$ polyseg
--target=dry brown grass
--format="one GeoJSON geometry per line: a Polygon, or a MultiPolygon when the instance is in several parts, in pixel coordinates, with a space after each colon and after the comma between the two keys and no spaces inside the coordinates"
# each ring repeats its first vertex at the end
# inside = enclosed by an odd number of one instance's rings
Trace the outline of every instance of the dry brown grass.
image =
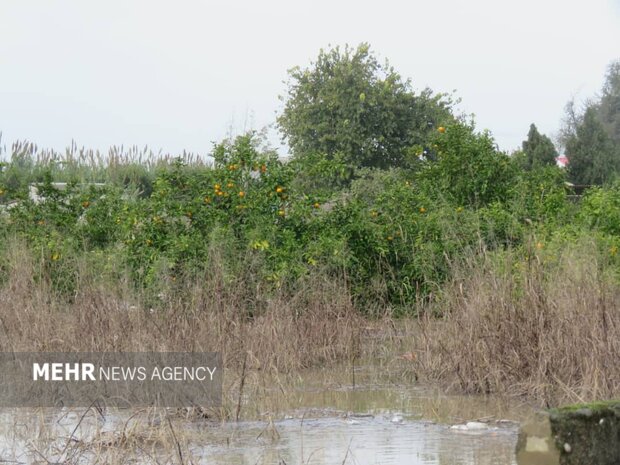
{"type": "Polygon", "coordinates": [[[178,413],[185,417],[227,421],[246,417],[248,399],[260,398],[273,387],[282,386],[281,381],[305,368],[350,361],[360,354],[359,338],[365,327],[365,321],[353,307],[346,287],[339,281],[317,274],[303,279],[295,289],[268,290],[256,284],[251,274],[232,277],[225,271],[220,255],[214,250],[209,274],[166,286],[157,302],[131,287],[128,280],[106,281],[102,274],[87,263],[79,264],[77,292],[69,299],[56,295],[41,269],[43,261],[32,255],[24,244],[15,241],[4,255],[5,280],[0,286],[0,351],[80,352],[103,351],[123,352],[162,351],[218,352],[222,353],[224,373],[221,407],[193,409],[178,413]]]}
{"type": "Polygon", "coordinates": [[[317,273],[300,281],[295,289],[267,290],[253,277],[250,263],[247,272],[232,277],[216,250],[211,256],[210,273],[163,288],[162,298],[154,307],[124,279],[108,282],[86,263],[80,271],[77,291],[70,302],[55,296],[46,279],[39,279],[41,263],[24,244],[15,243],[4,256],[5,279],[0,286],[0,351],[221,351],[228,376],[225,380],[225,411],[217,413],[219,418],[235,418],[242,378],[249,377],[243,395],[266,388],[261,379],[296,372],[307,367],[339,364],[352,367],[355,359],[366,356],[396,361],[405,366],[402,374],[443,383],[461,392],[496,393],[528,397],[549,404],[616,397],[620,395],[620,288],[617,277],[607,275],[612,268],[591,255],[592,244],[580,244],[554,256],[537,251],[528,261],[514,253],[477,255],[455,267],[453,277],[435,303],[419,305],[427,313],[418,320],[393,321],[389,317],[369,322],[353,307],[346,283],[317,273]],[[240,375],[245,360],[248,372],[240,375]]]}
{"type": "MultiPolygon", "coordinates": [[[[189,443],[186,421],[200,418],[222,421],[245,418],[252,401],[280,385],[279,378],[308,367],[353,360],[360,351],[359,338],[367,323],[353,307],[346,286],[340,281],[317,274],[303,279],[295,289],[268,290],[257,284],[249,268],[247,275],[231,276],[217,250],[212,253],[209,273],[191,280],[162,286],[162,295],[155,306],[152,299],[132,288],[127,280],[106,281],[105,275],[85,262],[78,265],[78,283],[76,293],[69,299],[55,294],[44,270],[44,261],[32,254],[28,246],[17,241],[6,247],[2,258],[3,278],[0,287],[0,351],[219,351],[225,363],[222,408],[134,411],[125,424],[112,431],[98,432],[88,437],[59,435],[49,417],[60,413],[53,410],[35,410],[32,415],[41,415],[40,428],[24,428],[23,434],[14,437],[15,456],[33,463],[126,463],[137,460],[143,463],[195,463],[189,443]],[[153,423],[148,417],[158,412],[160,421],[153,423]],[[248,371],[240,369],[246,363],[248,371]]],[[[99,416],[93,409],[75,409],[78,415],[99,416]]],[[[15,421],[24,422],[23,415],[28,412],[15,412],[15,421]]]]}
{"type": "Polygon", "coordinates": [[[48,281],[40,278],[39,267],[43,266],[24,244],[14,243],[5,255],[6,280],[0,287],[0,350],[9,351],[217,351],[222,353],[225,367],[239,367],[246,357],[251,369],[289,371],[330,362],[351,359],[359,349],[358,341],[364,322],[353,307],[345,284],[318,274],[306,278],[293,290],[267,290],[253,283],[251,276],[226,277],[217,254],[213,256],[209,273],[165,289],[155,306],[129,285],[128,281],[104,282],[96,270],[80,269],[78,290],[70,301],[54,295],[48,281]]]}
{"type": "MultiPolygon", "coordinates": [[[[0,351],[221,351],[226,370],[222,409],[202,411],[168,411],[148,409],[131,413],[117,429],[87,437],[59,436],[48,416],[60,413],[41,413],[40,428],[22,428],[26,455],[31,462],[100,463],[126,463],[134,459],[146,463],[195,463],[186,421],[201,416],[222,421],[233,420],[253,408],[246,399],[279,399],[272,391],[279,386],[290,405],[292,401],[278,378],[283,372],[295,373],[306,367],[341,363],[344,372],[357,356],[377,356],[401,371],[400,382],[418,375],[466,392],[486,392],[522,396],[549,404],[616,397],[620,395],[620,294],[617,278],[606,275],[611,268],[590,255],[591,245],[586,243],[555,256],[539,252],[526,262],[513,253],[476,256],[455,268],[453,279],[446,285],[439,300],[419,309],[428,311],[419,319],[368,321],[352,307],[346,283],[317,274],[304,279],[295,289],[267,291],[253,278],[250,263],[246,274],[231,277],[217,251],[213,251],[209,274],[168,287],[152,312],[146,297],[129,286],[129,280],[107,281],[85,262],[80,270],[77,291],[70,301],[56,296],[40,269],[43,263],[18,241],[6,249],[2,265],[6,272],[0,288],[0,351]],[[246,361],[249,373],[240,369],[246,361]]],[[[271,411],[269,400],[253,410],[271,411]]],[[[103,415],[91,409],[78,415],[103,415]]]]}
{"type": "Polygon", "coordinates": [[[461,391],[524,395],[550,405],[565,401],[586,401],[620,396],[620,288],[615,277],[606,273],[614,268],[601,264],[601,258],[593,255],[594,245],[586,242],[562,251],[558,255],[533,253],[529,260],[519,259],[515,253],[508,252],[499,259],[488,255],[473,259],[459,268],[438,305],[445,317],[439,320],[432,317],[423,318],[419,365],[420,369],[432,379],[446,381],[461,391]]]}
{"type": "Polygon", "coordinates": [[[61,464],[113,464],[142,463],[146,464],[177,463],[182,464],[197,463],[190,446],[190,439],[196,437],[195,431],[181,420],[171,420],[164,410],[143,409],[132,412],[121,412],[121,416],[92,408],[74,410],[42,409],[21,411],[5,421],[3,425],[10,433],[3,431],[4,446],[2,462],[15,463],[61,464]]]}

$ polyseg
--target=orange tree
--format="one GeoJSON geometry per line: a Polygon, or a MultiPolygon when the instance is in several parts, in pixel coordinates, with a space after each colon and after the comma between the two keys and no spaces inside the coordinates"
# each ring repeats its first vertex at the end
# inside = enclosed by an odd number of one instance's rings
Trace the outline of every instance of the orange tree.
{"type": "Polygon", "coordinates": [[[224,246],[228,254],[236,256],[237,265],[241,267],[245,252],[262,253],[272,276],[277,276],[279,270],[294,269],[293,251],[304,247],[305,223],[316,211],[321,199],[304,195],[293,188],[291,181],[294,175],[294,169],[278,160],[275,153],[258,151],[254,137],[250,134],[216,146],[213,153],[215,163],[211,169],[197,169],[178,161],[170,168],[163,169],[156,177],[151,195],[134,203],[123,218],[124,238],[129,263],[140,281],[152,281],[157,270],[157,263],[164,259],[169,273],[192,272],[208,264],[210,246],[214,244],[224,246]]]}

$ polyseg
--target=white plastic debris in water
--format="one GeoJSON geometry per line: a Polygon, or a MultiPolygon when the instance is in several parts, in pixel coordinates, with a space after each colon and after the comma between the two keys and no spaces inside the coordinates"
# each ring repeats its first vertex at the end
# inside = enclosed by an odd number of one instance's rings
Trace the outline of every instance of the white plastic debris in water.
{"type": "Polygon", "coordinates": [[[392,423],[399,424],[403,422],[404,420],[403,416],[401,414],[397,413],[396,413],[392,416],[391,421],[392,423]]]}
{"type": "Polygon", "coordinates": [[[471,421],[464,424],[460,424],[451,426],[451,429],[455,430],[468,431],[477,431],[484,430],[488,429],[488,425],[481,422],[471,421]]]}

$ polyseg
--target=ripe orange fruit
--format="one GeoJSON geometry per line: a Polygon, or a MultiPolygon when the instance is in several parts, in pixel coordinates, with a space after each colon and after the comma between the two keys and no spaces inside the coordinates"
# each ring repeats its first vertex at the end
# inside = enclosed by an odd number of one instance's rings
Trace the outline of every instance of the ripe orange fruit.
{"type": "Polygon", "coordinates": [[[439,132],[443,134],[444,132],[445,134],[446,129],[444,128],[446,127],[440,126],[438,129],[439,132]]]}

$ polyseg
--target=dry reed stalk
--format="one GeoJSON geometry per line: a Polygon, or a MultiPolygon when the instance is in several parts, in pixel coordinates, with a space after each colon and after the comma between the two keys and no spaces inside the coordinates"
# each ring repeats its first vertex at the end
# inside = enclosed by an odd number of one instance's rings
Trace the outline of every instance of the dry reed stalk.
{"type": "Polygon", "coordinates": [[[6,260],[7,278],[0,287],[0,339],[3,349],[30,351],[217,351],[222,353],[226,367],[240,367],[247,352],[248,369],[287,372],[297,369],[351,358],[364,321],[354,309],[345,285],[320,275],[309,277],[295,290],[267,290],[253,283],[251,276],[239,276],[235,279],[224,278],[217,257],[213,258],[212,272],[178,285],[175,289],[167,290],[157,308],[147,307],[145,296],[131,287],[128,280],[102,282],[96,271],[78,267],[78,285],[74,297],[68,301],[54,294],[41,269],[42,261],[33,256],[26,245],[16,242],[7,248],[6,260]]]}
{"type": "Polygon", "coordinates": [[[419,346],[419,365],[429,378],[446,382],[466,392],[489,393],[503,393],[533,397],[547,404],[609,398],[620,395],[620,295],[620,287],[615,280],[604,274],[604,268],[589,252],[591,244],[581,244],[562,253],[553,266],[534,257],[525,263],[509,252],[500,263],[487,256],[464,264],[447,287],[440,303],[444,318],[439,320],[428,316],[422,319],[422,335],[419,346]]]}

